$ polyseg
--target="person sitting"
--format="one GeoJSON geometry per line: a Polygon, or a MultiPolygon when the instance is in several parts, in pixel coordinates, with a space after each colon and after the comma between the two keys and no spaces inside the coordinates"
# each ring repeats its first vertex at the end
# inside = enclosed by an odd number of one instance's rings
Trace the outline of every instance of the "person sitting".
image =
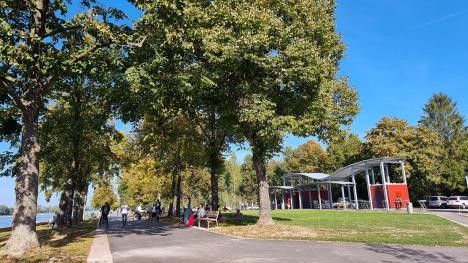
{"type": "Polygon", "coordinates": [[[204,204],[202,203],[200,203],[197,210],[196,214],[196,218],[201,218],[205,217],[206,211],[204,207],[204,204]]]}

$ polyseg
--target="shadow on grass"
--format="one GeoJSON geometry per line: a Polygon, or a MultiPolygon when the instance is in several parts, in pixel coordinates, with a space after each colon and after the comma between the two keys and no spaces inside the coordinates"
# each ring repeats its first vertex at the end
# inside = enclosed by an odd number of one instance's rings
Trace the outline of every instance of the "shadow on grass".
{"type": "MultiPolygon", "coordinates": [[[[427,251],[416,248],[406,247],[398,245],[374,245],[369,244],[365,248],[376,253],[385,254],[396,257],[399,260],[410,262],[445,262],[460,263],[462,262],[451,256],[440,252],[436,252],[432,253],[427,251]]],[[[394,261],[382,261],[390,263],[394,261]]]]}
{"type": "MultiPolygon", "coordinates": [[[[239,219],[235,217],[235,213],[224,213],[223,215],[224,217],[221,223],[221,225],[228,226],[239,226],[256,224],[258,219],[258,216],[252,215],[243,215],[243,216],[242,220],[239,219]]],[[[282,217],[278,216],[274,216],[273,219],[275,221],[282,222],[291,221],[291,219],[289,218],[282,217]]]]}
{"type": "Polygon", "coordinates": [[[76,225],[69,229],[64,229],[62,233],[57,233],[58,237],[54,231],[48,227],[43,229],[39,229],[37,232],[39,240],[42,245],[47,245],[51,247],[59,248],[71,243],[78,239],[85,238],[89,238],[94,236],[94,232],[96,229],[97,220],[93,219],[79,223],[81,224],[76,225]]]}

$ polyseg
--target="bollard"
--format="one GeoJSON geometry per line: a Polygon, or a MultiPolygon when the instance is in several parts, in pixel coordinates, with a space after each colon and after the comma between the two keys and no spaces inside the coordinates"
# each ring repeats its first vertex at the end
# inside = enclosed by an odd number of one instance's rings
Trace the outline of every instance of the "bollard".
{"type": "Polygon", "coordinates": [[[412,214],[413,212],[413,206],[411,202],[407,202],[406,204],[407,212],[408,214],[412,214]]]}

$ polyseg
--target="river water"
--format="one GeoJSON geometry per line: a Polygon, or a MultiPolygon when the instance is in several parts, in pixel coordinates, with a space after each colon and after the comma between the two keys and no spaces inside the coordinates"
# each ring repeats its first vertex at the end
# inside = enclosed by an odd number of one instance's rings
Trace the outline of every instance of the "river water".
{"type": "MultiPolygon", "coordinates": [[[[53,218],[54,213],[39,213],[38,215],[37,213],[36,221],[39,222],[47,222],[48,220],[53,218]]],[[[5,227],[10,227],[12,224],[12,216],[0,216],[0,228],[5,227]]]]}
{"type": "MultiPolygon", "coordinates": [[[[12,224],[12,220],[13,220],[12,216],[0,216],[0,228],[6,227],[10,227],[12,224]]],[[[52,221],[54,213],[39,213],[38,215],[37,213],[36,221],[39,222],[47,222],[50,218],[52,221]]],[[[89,211],[85,211],[85,217],[90,214],[96,212],[89,211]]]]}

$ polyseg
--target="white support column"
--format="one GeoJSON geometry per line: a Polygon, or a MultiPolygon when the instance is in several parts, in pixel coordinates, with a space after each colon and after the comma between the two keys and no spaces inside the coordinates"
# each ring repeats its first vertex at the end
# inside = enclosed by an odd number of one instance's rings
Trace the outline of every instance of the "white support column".
{"type": "Polygon", "coordinates": [[[367,186],[369,202],[370,206],[370,209],[373,210],[373,205],[371,192],[370,187],[370,180],[368,170],[367,164],[366,163],[365,168],[366,182],[367,186]]]}
{"type": "Polygon", "coordinates": [[[319,205],[319,209],[322,210],[321,198],[320,193],[320,185],[317,181],[317,189],[318,199],[319,205]]]}
{"type": "Polygon", "coordinates": [[[346,211],[345,198],[344,185],[341,185],[342,199],[344,211],[345,209],[346,211]]]}
{"type": "Polygon", "coordinates": [[[312,209],[313,207],[313,203],[311,191],[312,191],[312,186],[309,186],[308,195],[309,204],[309,208],[312,209]]]}
{"type": "MultiPolygon", "coordinates": [[[[351,204],[352,201],[351,192],[350,188],[351,190],[351,186],[348,184],[346,185],[347,189],[347,194],[351,204]]],[[[349,184],[349,180],[348,178],[348,182],[349,184]]]]}
{"type": "Polygon", "coordinates": [[[285,191],[286,190],[282,189],[282,200],[281,209],[284,210],[285,208],[285,191]]]}
{"type": "Polygon", "coordinates": [[[359,209],[359,204],[358,202],[357,191],[355,178],[355,174],[353,172],[352,178],[353,188],[353,192],[355,200],[355,208],[358,209],[359,209]]]}
{"type": "Polygon", "coordinates": [[[291,190],[290,193],[290,203],[291,201],[290,209],[294,209],[294,200],[293,193],[294,195],[294,190],[291,190]]]}
{"type": "Polygon", "coordinates": [[[302,196],[301,187],[299,187],[298,190],[298,195],[299,205],[299,209],[303,209],[302,202],[302,196]]]}
{"type": "Polygon", "coordinates": [[[278,205],[277,200],[277,196],[276,189],[274,189],[274,200],[275,206],[274,210],[277,210],[277,206],[278,208],[277,203],[278,205]]]}
{"type": "Polygon", "coordinates": [[[332,188],[331,183],[328,183],[328,194],[329,204],[329,208],[332,209],[333,205],[332,188]]]}
{"type": "Polygon", "coordinates": [[[387,183],[391,183],[389,170],[388,165],[387,163],[385,166],[385,172],[387,180],[386,181],[387,183]]]}
{"type": "Polygon", "coordinates": [[[384,166],[383,161],[380,161],[381,177],[382,177],[383,187],[384,192],[385,204],[386,210],[389,210],[389,203],[387,191],[387,186],[385,176],[384,166]]]}
{"type": "Polygon", "coordinates": [[[372,179],[372,184],[375,185],[376,184],[375,179],[374,169],[372,167],[371,171],[372,179]]]}
{"type": "Polygon", "coordinates": [[[400,161],[402,171],[403,183],[406,184],[407,184],[407,181],[405,168],[404,161],[400,161]]]}

